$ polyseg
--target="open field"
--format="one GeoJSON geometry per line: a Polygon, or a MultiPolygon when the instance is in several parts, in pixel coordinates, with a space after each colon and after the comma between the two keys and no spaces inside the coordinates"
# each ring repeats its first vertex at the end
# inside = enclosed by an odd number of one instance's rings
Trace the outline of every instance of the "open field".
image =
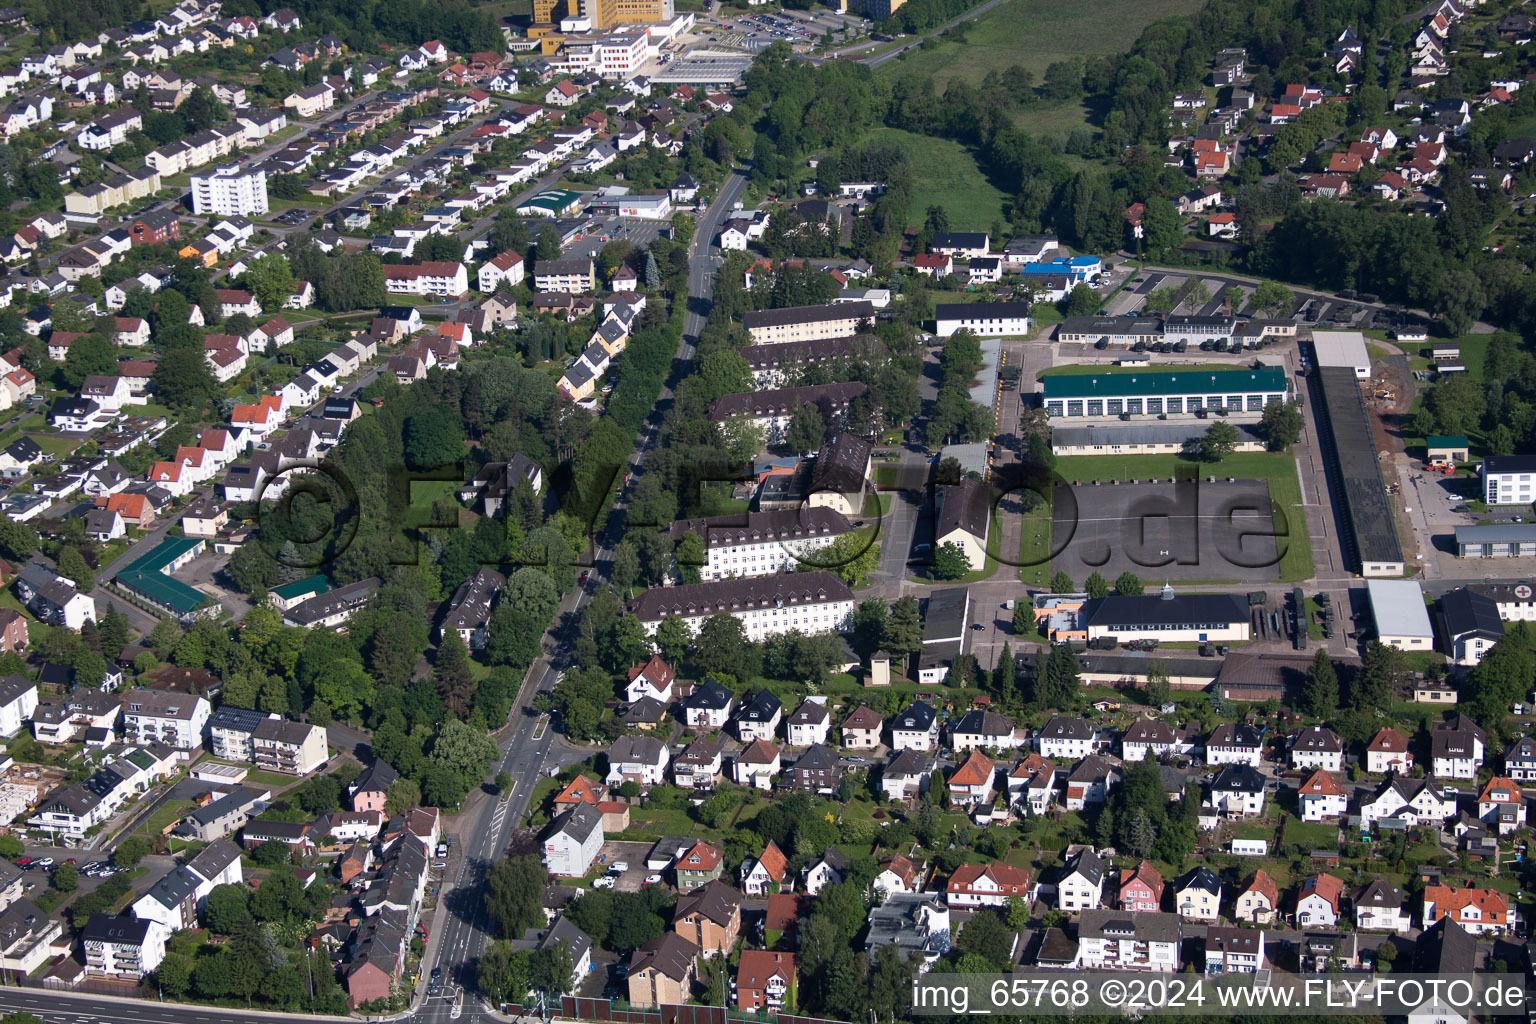
{"type": "MultiPolygon", "coordinates": [[[[1050,63],[1075,58],[1116,55],[1128,49],[1147,25],[1164,17],[1193,13],[1200,6],[1197,0],[1106,0],[1090,5],[1064,0],[1010,0],[966,25],[965,42],[945,40],[884,64],[876,73],[894,79],[910,73],[933,76],[937,93],[942,94],[947,81],[958,77],[977,84],[990,72],[1018,64],[1032,72],[1038,84],[1050,63]]],[[[1077,101],[1062,103],[1036,102],[1015,111],[1015,122],[1033,134],[1068,134],[1075,128],[1090,126],[1088,105],[1077,101]]]]}
{"type": "MultiPolygon", "coordinates": [[[[1240,480],[1267,480],[1270,499],[1280,506],[1274,528],[1280,553],[1277,578],[1287,581],[1307,579],[1315,573],[1304,516],[1300,507],[1301,494],[1293,456],[1283,453],[1234,453],[1218,463],[1193,462],[1178,455],[1090,456],[1063,457],[1057,460],[1055,471],[1070,483],[1101,481],[1140,479],[1170,480],[1180,468],[1187,473],[1191,468],[1200,477],[1215,476],[1220,480],[1230,477],[1240,480]]],[[[1221,573],[1200,575],[1200,579],[1237,578],[1248,574],[1221,573]]],[[[1085,499],[1084,488],[1077,488],[1080,505],[1085,499]]],[[[1069,568],[1058,559],[1057,568],[1069,568]]]]}
{"type": "Polygon", "coordinates": [[[930,205],[944,206],[954,230],[988,230],[993,221],[1002,219],[1005,194],[988,180],[971,151],[957,142],[924,136],[897,129],[884,128],[868,133],[861,141],[862,145],[875,142],[900,144],[907,154],[913,175],[912,211],[918,219],[930,205]]]}

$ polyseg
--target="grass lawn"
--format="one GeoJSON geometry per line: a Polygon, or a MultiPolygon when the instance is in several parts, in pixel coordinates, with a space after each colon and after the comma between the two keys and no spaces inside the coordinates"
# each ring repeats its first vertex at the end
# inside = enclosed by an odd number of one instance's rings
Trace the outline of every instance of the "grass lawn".
{"type": "Polygon", "coordinates": [[[410,499],[409,514],[413,520],[419,520],[418,526],[424,524],[430,519],[432,506],[439,498],[455,493],[459,485],[457,481],[411,481],[410,486],[410,499]]]}
{"type": "MultiPolygon", "coordinates": [[[[1009,0],[966,25],[963,43],[955,36],[884,64],[875,74],[894,80],[908,74],[927,74],[935,79],[935,91],[941,96],[948,81],[957,77],[976,85],[992,70],[1001,71],[1017,63],[1033,73],[1036,84],[1041,81],[1048,66],[1058,61],[1120,54],[1132,45],[1145,26],[1163,17],[1193,13],[1200,5],[1198,0],[1105,0],[1089,5],[1063,0],[1009,0]]],[[[1090,112],[1083,102],[1048,103],[1041,101],[1017,108],[1013,119],[1032,134],[1064,134],[1088,125],[1090,112]]],[[[924,208],[918,201],[913,208],[924,208]]]]}
{"type": "Polygon", "coordinates": [[[1007,196],[988,179],[971,150],[956,142],[923,136],[897,129],[883,128],[866,134],[860,144],[881,143],[898,143],[907,155],[913,176],[911,209],[919,216],[931,205],[944,206],[953,230],[987,231],[994,221],[1003,219],[1003,204],[1007,196]]]}
{"type": "Polygon", "coordinates": [[[1254,452],[1230,454],[1219,463],[1198,463],[1173,454],[1126,456],[1074,456],[1058,458],[1055,470],[1067,481],[1077,483],[1095,479],[1105,480],[1129,477],[1166,479],[1174,477],[1179,467],[1196,467],[1199,475],[1213,475],[1245,479],[1263,479],[1268,482],[1271,501],[1278,505],[1283,519],[1277,518],[1275,530],[1280,551],[1279,580],[1296,581],[1312,578],[1315,572],[1305,518],[1301,508],[1301,494],[1294,457],[1285,453],[1254,452]]]}
{"type": "Polygon", "coordinates": [[[179,821],[196,806],[195,801],[187,800],[165,802],[139,826],[136,831],[151,836],[160,835],[166,828],[179,821]]]}
{"type": "Polygon", "coordinates": [[[59,457],[67,456],[75,450],[82,443],[80,438],[46,434],[34,433],[29,435],[38,445],[44,453],[59,457]]]}
{"type": "Polygon", "coordinates": [[[154,403],[147,403],[134,409],[134,415],[149,417],[163,416],[170,422],[175,422],[176,418],[169,407],[154,403]]]}
{"type": "Polygon", "coordinates": [[[1050,554],[1051,547],[1052,516],[1047,505],[1022,517],[1019,571],[1019,579],[1027,585],[1043,587],[1047,586],[1051,572],[1050,554]]]}
{"type": "Polygon", "coordinates": [[[630,810],[630,824],[628,829],[612,838],[621,840],[644,841],[653,841],[667,835],[698,835],[702,838],[708,830],[688,816],[685,809],[660,809],[644,806],[632,806],[630,810]]]}
{"type": "Polygon", "coordinates": [[[1309,851],[1313,849],[1338,849],[1339,830],[1338,825],[1324,822],[1303,822],[1293,817],[1286,825],[1285,834],[1285,842],[1298,844],[1309,851]]]}

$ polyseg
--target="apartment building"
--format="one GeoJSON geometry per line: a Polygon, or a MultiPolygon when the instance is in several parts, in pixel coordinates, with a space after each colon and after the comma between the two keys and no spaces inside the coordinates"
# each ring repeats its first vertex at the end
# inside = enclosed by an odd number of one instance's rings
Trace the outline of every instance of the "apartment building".
{"type": "Polygon", "coordinates": [[[799,566],[816,562],[812,555],[852,529],[845,515],[826,507],[805,507],[800,509],[749,513],[745,516],[733,515],[675,521],[668,530],[674,541],[680,541],[690,532],[705,542],[706,562],[700,569],[701,580],[708,581],[792,572],[799,566]]]}
{"type": "Polygon", "coordinates": [[[233,164],[192,176],[190,181],[193,203],[193,211],[195,215],[250,216],[268,212],[267,178],[265,169],[244,164],[233,164]]]}
{"type": "Polygon", "coordinates": [[[753,311],[744,314],[743,321],[753,344],[795,342],[848,336],[858,333],[862,326],[874,323],[875,307],[867,301],[847,303],[753,311]]]}
{"type": "Polygon", "coordinates": [[[327,758],[326,731],[320,726],[271,717],[263,720],[255,727],[252,737],[252,753],[257,769],[292,775],[306,775],[317,770],[325,764],[327,758]]]}
{"type": "Polygon", "coordinates": [[[200,696],[166,691],[135,689],[125,694],[123,700],[124,742],[139,745],[164,744],[180,751],[191,751],[202,746],[212,712],[210,703],[200,696]]]}
{"type": "Polygon", "coordinates": [[[820,571],[751,579],[734,579],[666,588],[653,588],[629,604],[629,612],[637,616],[649,635],[655,632],[663,618],[680,616],[695,633],[709,615],[724,612],[741,621],[750,640],[756,641],[785,632],[815,633],[848,629],[854,602],[852,591],[839,579],[830,573],[820,571]]]}

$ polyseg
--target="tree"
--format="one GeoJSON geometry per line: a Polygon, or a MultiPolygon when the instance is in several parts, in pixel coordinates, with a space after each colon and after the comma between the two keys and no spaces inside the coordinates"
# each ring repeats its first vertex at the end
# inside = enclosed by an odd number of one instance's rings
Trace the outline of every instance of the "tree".
{"type": "Polygon", "coordinates": [[[433,682],[451,711],[461,718],[467,717],[474,694],[475,682],[471,667],[469,653],[457,629],[445,629],[443,633],[443,639],[439,646],[433,668],[433,682]]]}
{"type": "Polygon", "coordinates": [[[748,671],[753,665],[758,652],[747,637],[745,628],[739,619],[723,611],[706,618],[701,625],[694,646],[694,663],[706,674],[725,674],[737,679],[745,679],[757,673],[748,671]]]}
{"type": "Polygon", "coordinates": [[[59,572],[74,581],[78,589],[87,593],[94,587],[95,575],[78,549],[72,546],[61,548],[57,562],[59,572]]]}
{"type": "Polygon", "coordinates": [[[256,863],[264,867],[275,867],[288,861],[291,851],[286,844],[276,841],[268,841],[261,844],[252,851],[251,856],[256,863]]]}
{"type": "Polygon", "coordinates": [[[536,855],[505,858],[497,862],[486,876],[485,905],[497,927],[499,936],[520,938],[526,929],[545,924],[542,905],[543,892],[550,876],[536,855]]]}
{"type": "Polygon", "coordinates": [[[1145,200],[1142,224],[1146,249],[1152,255],[1164,255],[1180,248],[1183,242],[1182,219],[1172,201],[1160,196],[1150,196],[1145,200]]]}
{"type": "Polygon", "coordinates": [[[102,654],[107,658],[116,659],[127,644],[130,637],[130,628],[126,615],[118,609],[116,605],[110,605],[98,624],[98,635],[100,639],[102,654]]]}
{"type": "Polygon", "coordinates": [[[122,869],[135,867],[146,856],[150,853],[151,848],[148,840],[140,836],[130,836],[119,844],[112,856],[113,866],[122,869]]]}
{"type": "Polygon", "coordinates": [[[1074,592],[1075,586],[1070,576],[1064,570],[1057,570],[1050,579],[1050,587],[1053,594],[1066,594],[1074,592]]]}
{"type": "Polygon", "coordinates": [[[508,792],[512,784],[512,777],[508,771],[502,770],[496,774],[493,784],[498,793],[504,795],[508,792]]]}
{"type": "Polygon", "coordinates": [[[1146,688],[1148,703],[1155,707],[1160,707],[1171,699],[1171,683],[1167,667],[1163,662],[1155,660],[1149,663],[1147,670],[1148,681],[1146,688]]]}
{"type": "Polygon", "coordinates": [[[1208,427],[1200,442],[1201,458],[1213,462],[1219,462],[1234,451],[1239,439],[1239,434],[1236,427],[1226,421],[1218,420],[1208,427]]]}
{"type": "Polygon", "coordinates": [[[25,855],[25,848],[20,839],[12,834],[0,835],[0,858],[12,861],[25,855]]]}
{"type": "Polygon", "coordinates": [[[1089,598],[1096,599],[1107,597],[1109,593],[1109,584],[1098,571],[1094,571],[1085,582],[1084,591],[1089,598]]]}
{"type": "Polygon", "coordinates": [[[1069,710],[1078,707],[1081,697],[1077,659],[1068,644],[1053,644],[1047,657],[1043,676],[1036,679],[1034,701],[1042,707],[1069,710]]]}
{"type": "MultiPolygon", "coordinates": [[[[192,962],[186,954],[178,952],[167,952],[155,972],[156,981],[160,990],[174,999],[180,999],[190,990],[192,982],[192,962]]],[[[7,1016],[0,1024],[7,1024],[13,1019],[7,1016]]]]}
{"type": "Polygon", "coordinates": [[[1018,599],[1015,604],[1012,619],[1012,627],[1014,635],[1023,636],[1036,631],[1036,624],[1032,604],[1026,599],[1018,599]]]}
{"type": "Polygon", "coordinates": [[[409,416],[405,423],[404,446],[405,457],[413,467],[426,469],[448,466],[463,457],[465,437],[462,418],[445,404],[432,404],[409,416]]]}
{"type": "Polygon", "coordinates": [[[1263,436],[1270,451],[1287,451],[1300,437],[1303,426],[1303,416],[1298,406],[1290,401],[1274,400],[1266,404],[1258,426],[1258,432],[1263,436]]]}
{"type": "Polygon", "coordinates": [[[964,549],[954,542],[949,542],[940,545],[934,552],[933,571],[935,578],[941,580],[954,580],[966,576],[972,569],[969,560],[964,549]]]}
{"type": "Polygon", "coordinates": [[[78,388],[87,376],[116,373],[116,359],[112,344],[104,334],[92,332],[75,339],[69,347],[59,375],[69,388],[78,388]]]}
{"type": "Polygon", "coordinates": [[[662,659],[675,667],[681,665],[694,640],[691,628],[681,617],[669,616],[661,621],[652,639],[658,652],[662,659]]]}
{"type": "Polygon", "coordinates": [[[1101,300],[1099,295],[1089,284],[1081,283],[1074,287],[1066,299],[1066,306],[1065,313],[1069,316],[1091,316],[1099,309],[1101,300]]]}
{"type": "Polygon", "coordinates": [[[882,644],[885,649],[895,655],[904,656],[914,653],[921,647],[923,626],[916,597],[907,594],[891,605],[882,644]]]}
{"type": "Polygon", "coordinates": [[[556,228],[552,225],[547,225],[542,228],[538,236],[534,254],[536,265],[547,261],[558,260],[561,254],[560,236],[556,228]]]}
{"type": "Polygon", "coordinates": [[[805,452],[819,450],[825,434],[825,423],[819,409],[813,404],[804,404],[795,409],[792,414],[785,435],[785,443],[792,451],[805,452]]]}
{"type": "Polygon", "coordinates": [[[1326,719],[1331,718],[1338,709],[1340,694],[1338,677],[1327,651],[1319,648],[1305,675],[1302,688],[1300,708],[1305,714],[1326,719]]]}
{"type": "Polygon", "coordinates": [[[71,893],[79,888],[79,876],[78,869],[73,865],[65,863],[57,866],[54,870],[52,882],[53,888],[62,893],[71,893]]]}
{"type": "Polygon", "coordinates": [[[293,291],[296,281],[287,258],[280,253],[270,253],[249,262],[241,283],[255,295],[264,310],[280,310],[293,291]]]}
{"type": "Polygon", "coordinates": [[[1114,582],[1114,589],[1117,594],[1124,596],[1141,596],[1144,592],[1144,585],[1140,578],[1135,574],[1128,571],[1121,574],[1114,582]]]}
{"type": "Polygon", "coordinates": [[[1295,306],[1295,296],[1290,290],[1277,282],[1270,280],[1263,280],[1255,287],[1250,300],[1252,307],[1270,317],[1281,317],[1287,315],[1295,306]]]}
{"type": "Polygon", "coordinates": [[[403,814],[422,804],[422,794],[419,786],[414,780],[402,778],[397,780],[389,786],[386,792],[385,812],[393,817],[403,814]]]}
{"type": "Polygon", "coordinates": [[[483,729],[478,729],[456,719],[450,719],[440,725],[429,758],[434,769],[426,777],[426,787],[434,792],[422,794],[433,804],[456,806],[467,791],[485,777],[486,770],[497,758],[500,750],[483,729]]]}
{"type": "Polygon", "coordinates": [[[1396,959],[1398,954],[1396,946],[1388,940],[1381,943],[1376,949],[1375,969],[1377,973],[1388,973],[1392,970],[1392,966],[1396,959]]]}
{"type": "Polygon", "coordinates": [[[822,548],[806,553],[796,567],[797,571],[828,570],[850,586],[859,586],[863,579],[879,567],[879,546],[858,533],[850,532],[844,534],[822,548]]]}
{"type": "Polygon", "coordinates": [[[1351,703],[1357,708],[1388,708],[1394,697],[1401,696],[1406,690],[1409,671],[1401,651],[1375,640],[1368,642],[1360,667],[1355,674],[1351,703]]]}
{"type": "Polygon", "coordinates": [[[701,567],[708,561],[703,539],[695,532],[688,530],[674,548],[674,556],[680,573],[685,584],[698,584],[701,580],[701,567]]]}
{"type": "Polygon", "coordinates": [[[207,407],[218,392],[218,384],[205,360],[193,358],[161,358],[151,376],[152,389],[166,404],[181,412],[197,412],[207,407]]]}
{"type": "Polygon", "coordinates": [[[524,949],[514,949],[508,940],[498,939],[489,946],[481,957],[477,970],[477,979],[481,991],[495,1003],[510,1002],[521,1000],[531,988],[531,951],[524,949]]]}

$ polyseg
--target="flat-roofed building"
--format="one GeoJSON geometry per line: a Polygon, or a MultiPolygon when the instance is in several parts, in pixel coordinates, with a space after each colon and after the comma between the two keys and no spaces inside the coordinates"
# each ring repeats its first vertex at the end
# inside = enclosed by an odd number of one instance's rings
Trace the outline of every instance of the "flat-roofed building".
{"type": "Polygon", "coordinates": [[[1421,585],[1417,581],[1370,579],[1366,581],[1367,595],[1378,639],[1382,644],[1406,651],[1432,650],[1434,633],[1421,585]]]}
{"type": "Polygon", "coordinates": [[[1050,417],[1095,417],[1148,416],[1193,414],[1212,408],[1258,415],[1270,401],[1286,401],[1289,396],[1284,368],[1277,366],[1266,366],[1255,369],[1204,371],[1141,372],[1113,374],[1067,374],[1048,376],[1043,380],[1043,403],[1050,417]]]}
{"type": "Polygon", "coordinates": [[[1228,642],[1245,641],[1250,638],[1250,620],[1246,604],[1233,594],[1213,594],[1171,595],[1166,590],[1163,595],[1111,596],[1090,600],[1085,604],[1083,615],[1090,641],[1102,637],[1114,637],[1122,643],[1138,639],[1156,639],[1166,642],[1228,642]]]}
{"type": "MultiPolygon", "coordinates": [[[[1138,424],[1104,423],[1079,427],[1059,426],[1053,428],[1051,436],[1052,451],[1056,456],[1101,455],[1178,454],[1203,437],[1206,425],[1197,423],[1183,424],[1152,423],[1138,424]]],[[[1259,452],[1267,449],[1267,444],[1254,427],[1246,424],[1232,424],[1238,432],[1235,452],[1259,452]]]]}
{"type": "Polygon", "coordinates": [[[1342,367],[1352,369],[1357,379],[1367,379],[1370,375],[1370,359],[1364,334],[1357,331],[1314,330],[1311,335],[1317,366],[1342,367]]]}
{"type": "Polygon", "coordinates": [[[1456,526],[1454,535],[1458,556],[1465,558],[1499,558],[1536,556],[1536,524],[1511,524],[1456,526]]]}

